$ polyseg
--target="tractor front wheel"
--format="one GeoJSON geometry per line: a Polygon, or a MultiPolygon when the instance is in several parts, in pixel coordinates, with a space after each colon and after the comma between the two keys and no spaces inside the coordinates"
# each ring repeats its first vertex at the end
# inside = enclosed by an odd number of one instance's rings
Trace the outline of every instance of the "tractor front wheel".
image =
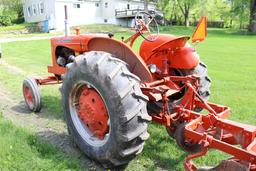
{"type": "Polygon", "coordinates": [[[41,98],[39,88],[37,83],[35,79],[27,78],[29,79],[24,80],[23,83],[23,93],[24,99],[26,104],[29,109],[30,110],[34,112],[39,112],[41,109],[41,98]]]}
{"type": "Polygon", "coordinates": [[[130,73],[125,63],[109,54],[104,52],[97,52],[93,51],[77,57],[73,64],[71,64],[67,73],[64,77],[62,89],[62,98],[64,111],[69,132],[75,144],[88,156],[98,161],[105,167],[110,168],[127,164],[131,160],[143,150],[144,142],[149,136],[147,130],[148,122],[152,119],[147,113],[146,105],[147,103],[147,97],[143,95],[140,86],[140,81],[138,77],[130,73]]]}

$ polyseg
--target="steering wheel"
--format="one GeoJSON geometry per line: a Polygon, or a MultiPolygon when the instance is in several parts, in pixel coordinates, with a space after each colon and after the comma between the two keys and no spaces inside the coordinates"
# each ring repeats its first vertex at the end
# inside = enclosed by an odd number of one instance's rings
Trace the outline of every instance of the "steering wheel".
{"type": "Polygon", "coordinates": [[[159,27],[156,20],[155,21],[155,17],[148,13],[144,11],[138,11],[135,17],[135,27],[136,31],[138,31],[142,37],[146,40],[150,42],[154,42],[159,36],[159,27]]]}

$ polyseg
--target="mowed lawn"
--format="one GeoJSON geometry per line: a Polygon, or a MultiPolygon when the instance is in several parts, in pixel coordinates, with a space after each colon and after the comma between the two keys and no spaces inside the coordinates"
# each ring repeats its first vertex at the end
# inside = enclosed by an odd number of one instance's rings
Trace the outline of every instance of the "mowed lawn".
{"type": "MultiPolygon", "coordinates": [[[[203,62],[207,64],[210,75],[212,79],[211,96],[210,101],[229,106],[233,110],[230,119],[241,122],[256,125],[256,36],[250,36],[228,30],[223,30],[209,29],[208,36],[205,42],[199,44],[198,51],[203,62]]],[[[22,94],[21,90],[22,80],[27,76],[32,76],[36,75],[43,76],[47,76],[47,65],[51,65],[51,52],[49,40],[42,40],[38,41],[15,42],[2,44],[4,52],[3,57],[7,63],[16,67],[16,70],[6,66],[0,66],[0,86],[5,88],[17,99],[22,100],[22,94]],[[17,68],[22,70],[21,72],[17,68]]],[[[150,139],[146,142],[144,150],[139,156],[128,165],[127,170],[158,170],[162,169],[171,170],[184,170],[183,165],[184,158],[188,155],[184,152],[176,145],[175,141],[168,136],[164,127],[153,124],[150,124],[149,131],[151,135],[150,139]]],[[[58,90],[58,86],[46,86],[41,88],[44,107],[53,113],[55,118],[62,118],[62,110],[60,102],[60,94],[58,90]]],[[[196,163],[203,165],[213,165],[217,163],[221,160],[227,157],[227,155],[212,150],[207,156],[196,160],[196,163]]],[[[183,33],[191,35],[194,30],[181,27],[176,27],[166,28],[162,28],[162,33],[177,34],[182,35],[183,33]]],[[[123,30],[120,33],[117,29],[115,36],[120,39],[122,34],[126,37],[131,34],[123,30]]],[[[138,51],[141,39],[135,43],[135,50],[138,51]]]]}
{"type": "Polygon", "coordinates": [[[22,171],[31,170],[79,170],[80,168],[79,164],[77,159],[74,159],[63,153],[58,149],[50,144],[40,139],[35,135],[32,134],[23,128],[19,128],[14,125],[9,121],[7,121],[3,118],[0,112],[0,159],[1,157],[0,164],[0,170],[18,170],[22,171]]]}

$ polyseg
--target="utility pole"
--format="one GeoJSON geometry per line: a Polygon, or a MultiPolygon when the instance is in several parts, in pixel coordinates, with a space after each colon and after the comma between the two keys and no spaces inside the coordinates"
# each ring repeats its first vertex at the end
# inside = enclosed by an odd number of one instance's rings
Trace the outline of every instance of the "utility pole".
{"type": "Polygon", "coordinates": [[[144,11],[147,12],[148,12],[148,0],[144,0],[144,11]]]}
{"type": "Polygon", "coordinates": [[[70,30],[68,20],[68,16],[67,5],[64,6],[65,18],[64,22],[65,26],[65,36],[68,36],[70,32],[70,30]]]}

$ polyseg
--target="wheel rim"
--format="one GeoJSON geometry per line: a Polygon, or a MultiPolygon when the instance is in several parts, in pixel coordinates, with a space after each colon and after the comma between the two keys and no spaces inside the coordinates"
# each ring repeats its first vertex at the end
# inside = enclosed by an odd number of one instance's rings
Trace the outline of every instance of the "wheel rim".
{"type": "Polygon", "coordinates": [[[80,135],[85,141],[91,145],[96,146],[100,146],[106,143],[109,136],[110,131],[110,127],[109,123],[110,121],[107,108],[105,102],[97,89],[87,83],[79,83],[75,85],[71,92],[70,100],[69,105],[70,103],[70,112],[72,120],[76,129],[80,135]]]}
{"type": "Polygon", "coordinates": [[[24,96],[27,103],[30,108],[32,109],[34,106],[33,93],[31,89],[27,86],[25,86],[24,89],[24,96]]]}

